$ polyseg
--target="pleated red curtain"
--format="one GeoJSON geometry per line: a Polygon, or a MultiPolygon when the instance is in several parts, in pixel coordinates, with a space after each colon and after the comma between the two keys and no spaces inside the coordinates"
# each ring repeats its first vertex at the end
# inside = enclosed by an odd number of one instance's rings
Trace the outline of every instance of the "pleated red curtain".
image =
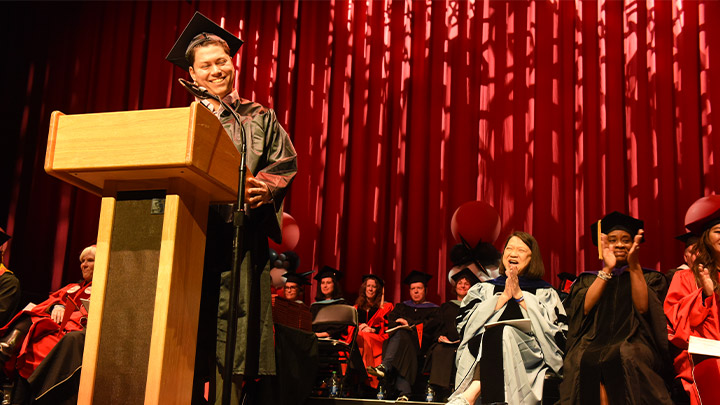
{"type": "Polygon", "coordinates": [[[7,197],[0,200],[0,215],[15,238],[8,258],[30,294],[42,295],[79,275],[76,255],[95,239],[99,199],[50,179],[42,170],[50,111],[80,113],[187,106],[191,98],[175,82],[186,75],[163,58],[196,9],[246,40],[237,58],[239,94],[274,108],[298,150],[299,172],[284,207],[300,224],[300,271],[331,264],[345,271],[344,288],[352,295],[360,284],[360,276],[371,271],[387,280],[386,300],[407,299],[399,281],[413,268],[434,274],[429,298],[441,302],[450,292],[447,286],[448,252],[454,243],[449,226],[453,211],[467,200],[483,200],[498,208],[503,224],[498,248],[512,230],[526,230],[538,238],[546,265],[546,279],[555,283],[558,272],[579,272],[599,265],[587,231],[590,223],[611,210],[622,210],[645,220],[646,238],[641,260],[645,266],[665,270],[680,263],[682,246],[671,238],[683,231],[684,210],[698,197],[720,190],[717,159],[720,141],[713,133],[713,104],[720,106],[719,62],[720,32],[712,17],[720,16],[720,5],[713,1],[346,1],[19,3],[1,6],[11,18],[3,29],[9,50],[2,68],[10,90],[3,103],[2,174],[7,197]]]}

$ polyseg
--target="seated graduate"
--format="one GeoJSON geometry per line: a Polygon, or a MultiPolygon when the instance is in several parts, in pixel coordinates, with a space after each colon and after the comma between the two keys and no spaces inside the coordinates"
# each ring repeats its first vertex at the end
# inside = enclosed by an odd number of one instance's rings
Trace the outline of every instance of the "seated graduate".
{"type": "Polygon", "coordinates": [[[310,285],[310,283],[306,277],[309,273],[304,273],[300,274],[293,272],[288,272],[283,275],[286,281],[283,289],[285,298],[291,301],[304,304],[304,285],[310,285]]]}
{"type": "MultiPolygon", "coordinates": [[[[383,342],[389,337],[385,332],[388,322],[386,316],[393,308],[393,304],[384,301],[384,281],[376,275],[369,274],[362,276],[362,282],[356,302],[354,306],[358,311],[358,334],[356,340],[365,368],[377,366],[381,363],[383,342]]],[[[378,382],[375,377],[371,376],[370,385],[376,389],[378,382]]],[[[351,336],[353,331],[350,329],[347,336],[351,336]]]]}
{"type": "Polygon", "coordinates": [[[665,316],[661,307],[667,290],[667,281],[662,273],[641,267],[639,261],[639,248],[643,238],[643,221],[618,212],[612,212],[590,227],[593,243],[601,247],[603,267],[600,271],[585,272],[579,275],[571,290],[568,305],[569,330],[564,368],[564,381],[560,384],[561,404],[672,404],[664,379],[668,373],[669,359],[665,316]]]}
{"type": "Polygon", "coordinates": [[[381,378],[385,377],[389,373],[395,376],[395,387],[399,393],[398,400],[407,400],[411,394],[422,359],[429,348],[434,342],[426,336],[432,336],[432,332],[423,329],[426,323],[438,315],[438,305],[426,300],[427,283],[433,277],[429,274],[413,270],[402,282],[409,286],[411,299],[395,305],[394,309],[388,314],[389,328],[400,327],[391,333],[384,344],[381,364],[375,367],[367,367],[368,374],[381,378]]]}
{"type": "Polygon", "coordinates": [[[6,374],[13,375],[15,371],[22,377],[27,379],[44,358],[63,336],[69,332],[83,330],[87,313],[80,299],[90,299],[96,247],[91,246],[84,249],[80,255],[81,267],[83,279],[76,283],[72,283],[53,293],[46,301],[20,312],[4,327],[0,331],[0,358],[4,363],[6,374]]]}
{"type": "Polygon", "coordinates": [[[693,253],[695,246],[699,240],[699,236],[698,236],[691,232],[688,232],[681,235],[676,236],[675,239],[683,242],[685,246],[684,250],[683,255],[684,262],[676,268],[668,270],[665,274],[669,282],[671,281],[677,271],[685,269],[690,269],[694,258],[694,253],[693,253]]]}
{"type": "MultiPolygon", "coordinates": [[[[342,295],[342,290],[337,280],[343,276],[341,272],[329,266],[324,266],[314,278],[318,282],[319,286],[315,300],[310,307],[312,318],[314,320],[319,310],[325,306],[339,304],[347,304],[342,295]]],[[[319,327],[313,326],[313,330],[318,338],[325,338],[340,339],[347,330],[345,326],[320,325],[319,327]]]]}
{"type": "Polygon", "coordinates": [[[20,283],[16,276],[4,264],[4,254],[7,247],[10,236],[0,227],[0,325],[5,325],[16,313],[20,299],[20,283]]]}
{"type": "Polygon", "coordinates": [[[563,362],[562,358],[567,327],[564,308],[556,291],[550,284],[543,280],[544,266],[537,241],[528,233],[516,231],[509,236],[502,251],[501,276],[493,280],[474,285],[463,300],[458,318],[458,327],[461,340],[457,353],[456,391],[451,397],[450,404],[474,404],[481,395],[483,403],[538,404],[542,401],[544,377],[549,368],[560,375],[563,362]]]}
{"type": "MultiPolygon", "coordinates": [[[[686,227],[700,237],[691,253],[690,268],[678,270],[671,282],[664,306],[670,343],[680,351],[674,359],[675,371],[689,397],[692,404],[702,404],[695,382],[695,378],[701,379],[693,369],[693,363],[688,352],[688,343],[691,335],[708,339],[720,340],[720,315],[718,309],[720,289],[718,274],[720,267],[720,196],[702,197],[691,206],[686,217],[686,227]]],[[[703,361],[720,362],[717,358],[710,358],[703,361]]],[[[716,387],[708,388],[717,390],[716,387]]]]}
{"type": "Polygon", "coordinates": [[[479,278],[471,269],[467,267],[453,275],[451,279],[454,286],[455,298],[442,304],[439,309],[439,316],[429,322],[438,325],[429,328],[435,330],[436,342],[429,348],[424,368],[425,371],[429,371],[429,383],[434,386],[438,398],[446,398],[454,388],[454,381],[456,370],[455,364],[456,352],[460,339],[457,328],[457,319],[460,309],[460,304],[472,286],[480,282],[479,278]]]}

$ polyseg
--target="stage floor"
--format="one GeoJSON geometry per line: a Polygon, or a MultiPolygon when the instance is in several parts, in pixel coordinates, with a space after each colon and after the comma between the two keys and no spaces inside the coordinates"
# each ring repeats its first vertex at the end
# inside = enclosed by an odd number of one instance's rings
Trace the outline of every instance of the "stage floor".
{"type": "Polygon", "coordinates": [[[393,404],[425,405],[430,404],[442,405],[444,403],[436,402],[419,402],[415,401],[397,402],[394,400],[379,400],[365,399],[343,398],[330,398],[310,397],[305,403],[305,405],[370,405],[393,404]]]}

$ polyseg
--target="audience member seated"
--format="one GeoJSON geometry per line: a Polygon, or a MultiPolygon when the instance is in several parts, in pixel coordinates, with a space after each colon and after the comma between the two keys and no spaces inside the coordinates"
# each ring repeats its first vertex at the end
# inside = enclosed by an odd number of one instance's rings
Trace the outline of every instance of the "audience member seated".
{"type": "Polygon", "coordinates": [[[480,282],[478,276],[469,268],[465,268],[452,276],[456,298],[440,305],[438,316],[429,322],[434,324],[428,328],[436,331],[436,341],[430,348],[425,362],[424,371],[429,373],[429,384],[433,385],[436,393],[436,398],[447,398],[454,388],[454,382],[456,370],[455,364],[456,352],[460,339],[457,328],[457,318],[460,308],[460,304],[472,286],[480,282]]]}
{"type": "MultiPolygon", "coordinates": [[[[319,287],[315,300],[310,307],[313,321],[318,312],[323,306],[339,304],[347,304],[343,297],[341,288],[337,280],[342,277],[342,273],[335,269],[329,266],[324,266],[314,278],[318,281],[319,287]]],[[[347,327],[343,326],[333,326],[323,325],[318,328],[313,325],[313,330],[318,338],[324,338],[341,339],[342,335],[347,331],[347,327]]]]}
{"type": "Polygon", "coordinates": [[[381,378],[389,374],[395,377],[395,387],[399,393],[398,401],[406,401],[411,396],[419,369],[419,365],[430,347],[434,342],[426,337],[433,335],[432,331],[425,330],[424,325],[438,315],[438,305],[430,302],[426,301],[427,284],[432,276],[426,273],[413,270],[402,282],[409,286],[411,299],[395,305],[394,309],[388,314],[389,326],[393,330],[384,344],[381,365],[367,368],[368,374],[381,378]]]}
{"type": "Polygon", "coordinates": [[[310,285],[310,283],[306,277],[308,273],[304,273],[300,274],[292,272],[288,272],[283,275],[286,281],[283,288],[285,298],[289,300],[304,304],[304,285],[310,285]]]}
{"type": "MultiPolygon", "coordinates": [[[[691,335],[708,339],[720,340],[720,317],[718,309],[720,289],[718,274],[720,266],[720,196],[708,196],[696,201],[690,208],[686,217],[686,227],[699,236],[699,240],[688,256],[686,251],[686,261],[690,263],[690,268],[678,270],[672,280],[663,308],[668,321],[667,327],[670,343],[679,351],[674,360],[675,375],[679,378],[693,405],[702,403],[695,384],[695,378],[702,379],[694,373],[693,361],[688,353],[688,343],[691,335]]],[[[705,361],[712,361],[720,363],[717,359],[706,359],[705,361]]],[[[707,389],[719,390],[716,386],[707,389]]]]}
{"type": "Polygon", "coordinates": [[[569,326],[567,353],[564,364],[564,381],[560,384],[561,404],[672,404],[665,381],[669,366],[668,344],[665,317],[662,306],[667,290],[667,282],[664,275],[654,270],[641,268],[639,260],[639,249],[643,239],[643,222],[618,212],[613,212],[591,226],[592,242],[600,247],[603,270],[581,273],[571,289],[568,312],[569,326]]]}
{"type": "Polygon", "coordinates": [[[458,349],[456,382],[457,390],[451,397],[449,404],[474,404],[481,395],[483,403],[538,404],[542,401],[544,377],[549,368],[559,375],[563,364],[562,357],[567,326],[564,308],[555,289],[542,279],[544,267],[537,241],[529,234],[517,231],[507,239],[503,250],[500,271],[501,276],[488,282],[479,283],[471,288],[461,305],[458,326],[462,339],[458,349]]]}
{"type": "Polygon", "coordinates": [[[4,264],[4,255],[8,242],[11,237],[0,227],[0,325],[5,325],[16,313],[20,298],[20,284],[16,276],[4,264]]]}
{"type": "Polygon", "coordinates": [[[22,378],[14,394],[14,403],[22,403],[28,394],[25,379],[29,378],[49,353],[64,336],[70,332],[83,330],[87,316],[87,312],[82,301],[90,298],[96,248],[91,246],[84,249],[80,255],[81,268],[83,279],[76,283],[72,283],[51,294],[47,300],[37,305],[29,305],[0,330],[0,359],[4,364],[5,373],[11,380],[18,376],[22,378]]]}
{"type": "Polygon", "coordinates": [[[676,268],[668,270],[666,274],[669,283],[671,281],[677,271],[691,268],[694,257],[693,251],[695,246],[699,239],[699,237],[691,232],[687,232],[674,238],[684,243],[685,247],[683,255],[684,262],[676,268]]]}
{"type": "MultiPolygon", "coordinates": [[[[365,367],[375,367],[381,363],[383,342],[389,337],[385,332],[388,322],[386,316],[393,308],[393,304],[384,301],[384,281],[373,274],[362,275],[362,281],[355,307],[358,311],[358,333],[356,341],[365,367]]],[[[378,381],[375,376],[371,376],[370,386],[377,388],[378,381]]],[[[351,336],[353,331],[349,330],[347,336],[351,336]]]]}

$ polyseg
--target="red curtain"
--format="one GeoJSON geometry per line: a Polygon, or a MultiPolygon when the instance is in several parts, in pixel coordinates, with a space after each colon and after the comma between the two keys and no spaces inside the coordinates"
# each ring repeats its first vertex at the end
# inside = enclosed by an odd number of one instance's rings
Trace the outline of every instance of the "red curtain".
{"type": "Polygon", "coordinates": [[[15,238],[8,258],[29,292],[39,296],[80,275],[76,255],[95,239],[100,200],[49,177],[42,170],[50,111],[80,113],[187,106],[191,98],[175,82],[185,74],[163,59],[196,9],[246,40],[237,58],[239,94],[274,108],[298,150],[299,172],[284,207],[299,222],[301,271],[329,264],[345,270],[344,288],[354,294],[364,273],[376,273],[387,281],[386,300],[407,298],[399,280],[413,268],[434,274],[429,297],[438,302],[451,294],[447,286],[448,252],[454,243],[448,223],[460,204],[477,199],[493,204],[504,222],[497,247],[512,230],[526,230],[538,238],[546,265],[546,280],[556,283],[556,273],[598,268],[599,264],[587,231],[590,222],[615,209],[645,219],[646,241],[642,250],[642,264],[664,271],[680,263],[682,246],[671,238],[683,232],[684,211],[697,198],[720,190],[718,163],[720,141],[713,131],[713,103],[720,107],[720,28],[712,22],[720,15],[720,4],[714,1],[475,1],[347,1],[15,3],[1,5],[9,19],[3,30],[8,51],[2,68],[7,90],[3,103],[2,173],[7,197],[0,200],[0,215],[15,238]]]}

